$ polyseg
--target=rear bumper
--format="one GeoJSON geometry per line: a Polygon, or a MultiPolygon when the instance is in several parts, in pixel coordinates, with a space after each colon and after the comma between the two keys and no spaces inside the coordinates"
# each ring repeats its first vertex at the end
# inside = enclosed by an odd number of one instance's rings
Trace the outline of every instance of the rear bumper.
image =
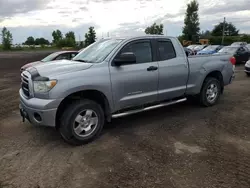
{"type": "Polygon", "coordinates": [[[20,114],[23,118],[28,120],[31,124],[39,126],[44,126],[55,127],[56,117],[57,108],[62,100],[54,99],[46,100],[48,99],[42,99],[34,98],[28,99],[23,96],[21,88],[19,92],[20,98],[20,103],[19,107],[20,111],[20,114]]]}

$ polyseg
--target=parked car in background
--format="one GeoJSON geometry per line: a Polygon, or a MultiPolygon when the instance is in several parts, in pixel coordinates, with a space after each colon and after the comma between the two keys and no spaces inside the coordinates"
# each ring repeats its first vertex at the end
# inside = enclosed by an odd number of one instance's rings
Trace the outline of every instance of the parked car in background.
{"type": "Polygon", "coordinates": [[[204,49],[204,48],[208,46],[206,45],[198,45],[194,48],[193,52],[194,50],[194,54],[196,54],[200,51],[204,49]]]}
{"type": "Polygon", "coordinates": [[[250,51],[250,44],[247,44],[246,46],[250,51]]]}
{"type": "Polygon", "coordinates": [[[197,53],[197,55],[202,55],[213,54],[217,52],[224,47],[221,45],[210,45],[206,47],[197,53]]]}
{"type": "Polygon", "coordinates": [[[56,52],[51,54],[47,56],[43,59],[39,61],[33,62],[26,64],[25,65],[21,67],[20,71],[22,72],[28,68],[29,67],[36,64],[43,63],[56,60],[60,60],[65,59],[70,60],[74,57],[80,52],[76,51],[58,51],[60,52],[56,52]]]}
{"type": "Polygon", "coordinates": [[[198,44],[194,45],[189,45],[187,48],[193,51],[194,51],[194,49],[197,45],[198,44]]]}
{"type": "Polygon", "coordinates": [[[248,60],[245,65],[245,73],[248,75],[246,76],[250,76],[250,60],[248,60]]]}
{"type": "Polygon", "coordinates": [[[226,46],[224,47],[215,54],[230,54],[234,56],[236,60],[236,62],[237,64],[244,63],[248,61],[250,56],[250,52],[249,49],[244,46],[226,46]]]}
{"type": "Polygon", "coordinates": [[[184,47],[185,53],[186,51],[187,56],[190,56],[195,55],[193,51],[190,49],[186,47],[184,47]]]}
{"type": "Polygon", "coordinates": [[[235,42],[230,45],[232,46],[246,46],[248,44],[245,42],[235,42]]]}
{"type": "Polygon", "coordinates": [[[116,118],[186,101],[188,96],[195,96],[203,106],[212,106],[217,103],[222,93],[225,86],[231,83],[234,77],[234,62],[230,55],[186,57],[185,51],[177,38],[158,35],[145,35],[147,36],[123,38],[113,38],[103,39],[94,43],[85,49],[71,60],[67,60],[45,63],[44,65],[38,64],[29,68],[21,74],[22,80],[21,88],[19,92],[20,100],[20,115],[35,125],[55,127],[60,133],[63,139],[72,144],[79,145],[90,142],[99,136],[103,128],[105,122],[110,122],[112,118],[116,118]]]}
{"type": "Polygon", "coordinates": [[[79,53],[85,49],[86,48],[83,48],[78,51],[79,53]]]}

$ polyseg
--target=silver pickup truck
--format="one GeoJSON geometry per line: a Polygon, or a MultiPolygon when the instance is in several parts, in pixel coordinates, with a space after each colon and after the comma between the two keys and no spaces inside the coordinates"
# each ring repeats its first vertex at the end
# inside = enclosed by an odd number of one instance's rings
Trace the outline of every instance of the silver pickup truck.
{"type": "Polygon", "coordinates": [[[223,92],[224,86],[230,84],[234,76],[234,59],[227,55],[200,56],[198,57],[187,57],[182,46],[176,38],[170,37],[150,35],[140,37],[116,38],[103,39],[91,45],[82,51],[71,60],[62,60],[39,64],[29,68],[21,74],[22,82],[20,92],[20,113],[24,120],[27,119],[34,125],[41,125],[55,127],[66,141],[72,144],[78,145],[86,143],[96,138],[101,132],[105,122],[110,122],[112,118],[116,118],[160,107],[182,102],[191,97],[198,99],[203,106],[212,106],[217,102],[223,92]]]}

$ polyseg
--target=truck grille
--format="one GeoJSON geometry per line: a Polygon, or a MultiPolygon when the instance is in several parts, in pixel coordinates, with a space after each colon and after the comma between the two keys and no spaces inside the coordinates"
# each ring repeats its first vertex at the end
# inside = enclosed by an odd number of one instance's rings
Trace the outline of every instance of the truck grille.
{"type": "Polygon", "coordinates": [[[30,97],[30,93],[29,82],[29,78],[26,74],[22,73],[21,76],[21,87],[23,92],[25,96],[30,97]]]}

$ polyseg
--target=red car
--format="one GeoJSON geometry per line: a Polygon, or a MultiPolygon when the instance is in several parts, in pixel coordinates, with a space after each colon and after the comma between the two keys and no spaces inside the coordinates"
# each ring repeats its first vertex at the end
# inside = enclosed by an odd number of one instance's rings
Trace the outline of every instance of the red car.
{"type": "Polygon", "coordinates": [[[44,63],[49,61],[60,60],[65,59],[70,60],[74,57],[80,52],[77,51],[59,51],[61,52],[56,52],[51,54],[47,56],[43,59],[39,61],[33,62],[26,64],[25,65],[21,67],[20,71],[22,72],[29,67],[33,65],[39,64],[40,63],[44,63]]]}

